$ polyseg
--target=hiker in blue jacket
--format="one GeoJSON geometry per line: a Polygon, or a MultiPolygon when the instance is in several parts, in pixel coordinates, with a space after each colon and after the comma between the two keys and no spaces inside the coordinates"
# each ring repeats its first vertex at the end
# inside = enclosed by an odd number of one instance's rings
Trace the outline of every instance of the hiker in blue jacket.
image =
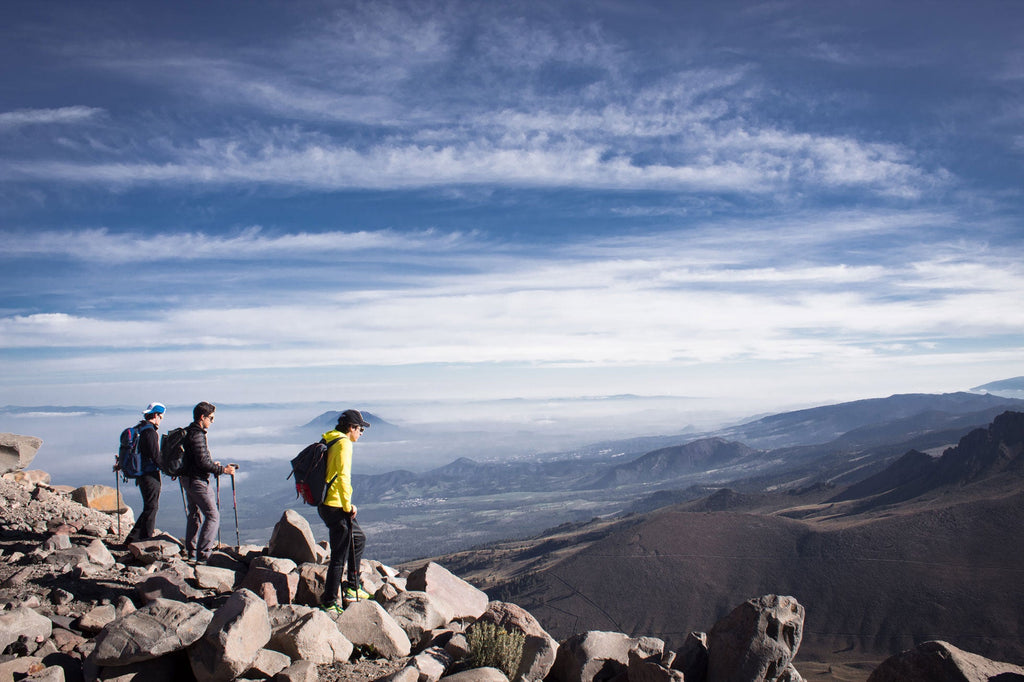
{"type": "Polygon", "coordinates": [[[134,478],[142,496],[143,509],[135,524],[126,537],[124,542],[129,543],[152,538],[155,533],[155,527],[161,489],[161,477],[159,467],[160,446],[158,430],[166,410],[163,404],[154,402],[148,405],[143,414],[143,418],[136,427],[139,431],[139,451],[142,463],[142,474],[134,478]]]}

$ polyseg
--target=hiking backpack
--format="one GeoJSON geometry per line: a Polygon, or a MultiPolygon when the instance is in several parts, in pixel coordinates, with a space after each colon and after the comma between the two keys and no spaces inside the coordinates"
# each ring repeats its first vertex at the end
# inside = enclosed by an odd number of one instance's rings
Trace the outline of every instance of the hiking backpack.
{"type": "Polygon", "coordinates": [[[186,427],[179,427],[170,431],[161,437],[160,454],[160,468],[163,473],[173,478],[181,476],[184,470],[185,458],[185,444],[187,437],[186,427]]]}
{"type": "Polygon", "coordinates": [[[306,447],[291,460],[292,471],[285,479],[294,477],[297,497],[301,498],[306,504],[317,506],[323,503],[337,476],[333,477],[329,483],[326,481],[327,461],[327,452],[330,446],[342,438],[338,437],[328,442],[323,439],[306,447]]]}
{"type": "MultiPolygon", "coordinates": [[[[117,467],[124,479],[135,478],[143,474],[153,471],[152,466],[146,466],[140,450],[141,432],[146,426],[140,427],[134,426],[125,429],[120,433],[119,449],[117,457],[117,467]]],[[[153,428],[150,424],[149,428],[153,428]]]]}

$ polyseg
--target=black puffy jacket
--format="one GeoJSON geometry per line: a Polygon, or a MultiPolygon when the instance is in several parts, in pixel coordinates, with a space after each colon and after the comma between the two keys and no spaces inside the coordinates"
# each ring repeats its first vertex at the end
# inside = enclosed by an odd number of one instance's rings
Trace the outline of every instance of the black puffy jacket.
{"type": "Polygon", "coordinates": [[[183,475],[192,478],[208,480],[209,474],[222,475],[224,467],[215,463],[208,449],[206,431],[193,421],[186,429],[187,435],[185,442],[185,465],[183,475]]]}

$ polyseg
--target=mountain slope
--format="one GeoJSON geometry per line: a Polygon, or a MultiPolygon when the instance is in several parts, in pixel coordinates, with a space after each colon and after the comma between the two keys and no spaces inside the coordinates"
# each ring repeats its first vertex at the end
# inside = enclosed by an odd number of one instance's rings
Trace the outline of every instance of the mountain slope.
{"type": "Polygon", "coordinates": [[[831,660],[839,654],[880,659],[926,639],[942,639],[994,659],[1024,662],[1024,581],[1019,581],[1024,549],[1024,413],[1006,413],[985,429],[974,430],[937,460],[922,453],[909,452],[880,474],[873,484],[838,495],[819,487],[798,494],[750,495],[721,492],[704,500],[641,515],[558,529],[528,542],[511,543],[443,559],[488,587],[491,594],[529,609],[557,639],[583,628],[654,634],[678,646],[689,631],[719,618],[744,594],[791,593],[807,608],[808,620],[801,655],[831,660]],[[902,497],[876,501],[892,490],[902,490],[902,497]]]}

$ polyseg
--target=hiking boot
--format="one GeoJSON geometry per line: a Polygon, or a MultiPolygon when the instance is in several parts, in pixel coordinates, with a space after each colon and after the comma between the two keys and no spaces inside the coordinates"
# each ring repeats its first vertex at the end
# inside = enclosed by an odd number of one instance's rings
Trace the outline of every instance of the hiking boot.
{"type": "Polygon", "coordinates": [[[329,615],[340,614],[344,612],[344,607],[336,603],[331,603],[329,604],[324,604],[320,606],[320,610],[325,612],[329,615]]]}
{"type": "Polygon", "coordinates": [[[361,600],[368,600],[373,599],[373,596],[361,588],[357,589],[354,589],[350,587],[346,587],[343,591],[343,598],[346,603],[361,600]]]}

